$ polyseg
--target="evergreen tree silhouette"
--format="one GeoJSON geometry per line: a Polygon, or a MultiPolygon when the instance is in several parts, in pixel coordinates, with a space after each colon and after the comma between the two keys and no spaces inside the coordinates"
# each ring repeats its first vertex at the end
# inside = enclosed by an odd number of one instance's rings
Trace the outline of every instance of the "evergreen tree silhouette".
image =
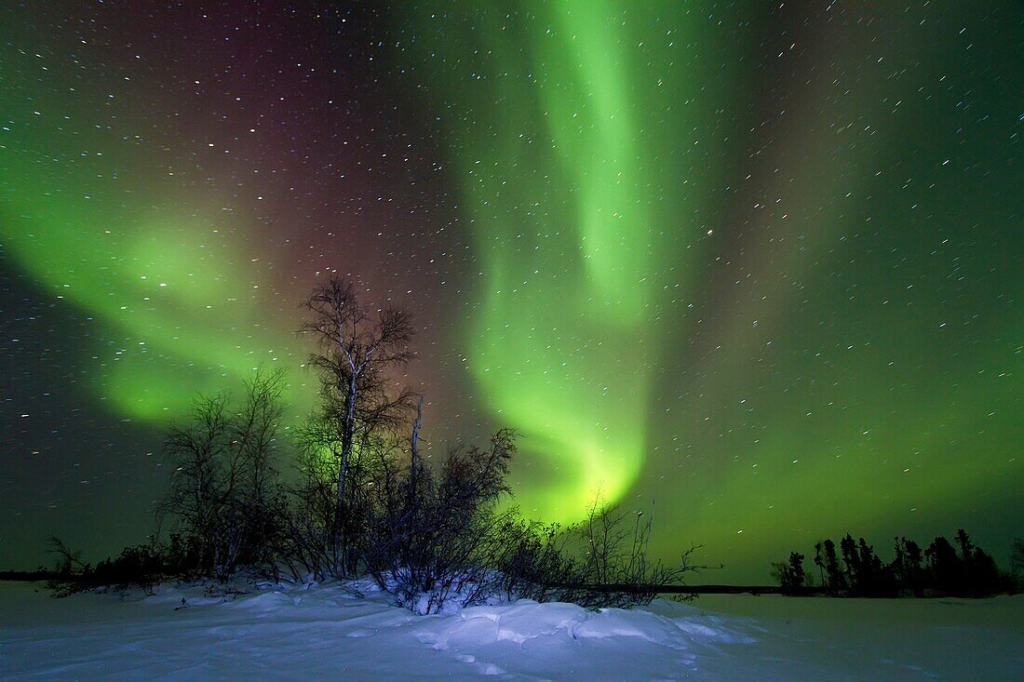
{"type": "Polygon", "coordinates": [[[791,585],[794,590],[798,590],[803,587],[805,580],[805,574],[803,566],[805,556],[797,552],[791,552],[789,561],[791,585]]]}
{"type": "Polygon", "coordinates": [[[856,542],[848,532],[840,541],[840,546],[843,563],[845,568],[846,584],[851,594],[860,594],[859,586],[861,573],[860,566],[860,560],[857,550],[856,542]]]}
{"type": "Polygon", "coordinates": [[[824,562],[822,554],[823,545],[821,541],[820,541],[815,544],[815,552],[814,563],[819,569],[820,583],[822,586],[826,586],[824,572],[824,562]]]}
{"type": "Polygon", "coordinates": [[[945,537],[940,536],[935,538],[931,544],[925,551],[925,555],[928,560],[931,586],[938,591],[951,596],[965,596],[965,592],[962,577],[962,563],[954,548],[945,537]]]}
{"type": "Polygon", "coordinates": [[[971,592],[974,597],[983,597],[992,595],[1000,592],[1000,575],[994,559],[979,547],[974,547],[971,559],[971,592]]]}
{"type": "Polygon", "coordinates": [[[922,565],[923,557],[921,548],[915,541],[904,538],[905,556],[905,569],[904,588],[912,591],[915,596],[923,596],[924,590],[924,586],[922,582],[922,565]]]}
{"type": "Polygon", "coordinates": [[[843,592],[846,588],[846,584],[836,552],[835,543],[830,539],[826,539],[824,543],[825,555],[825,567],[828,578],[828,587],[830,594],[837,595],[843,592]]]}
{"type": "Polygon", "coordinates": [[[892,572],[895,579],[901,589],[907,584],[907,568],[905,544],[905,538],[894,537],[894,559],[891,565],[892,572]]]}

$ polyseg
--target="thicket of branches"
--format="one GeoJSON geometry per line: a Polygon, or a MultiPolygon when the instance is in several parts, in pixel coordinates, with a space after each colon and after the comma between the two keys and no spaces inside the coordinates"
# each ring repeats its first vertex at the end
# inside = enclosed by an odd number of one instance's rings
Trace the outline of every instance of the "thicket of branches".
{"type": "Polygon", "coordinates": [[[784,592],[796,594],[812,589],[816,573],[819,590],[835,596],[870,597],[927,596],[983,597],[1016,590],[1019,577],[1017,569],[1008,574],[1000,572],[993,558],[981,548],[974,545],[966,531],[960,528],[955,537],[955,545],[943,536],[937,537],[926,548],[904,537],[894,538],[894,559],[885,563],[862,537],[855,541],[849,533],[842,538],[838,547],[830,538],[816,544],[813,560],[816,571],[806,574],[803,564],[806,556],[797,552],[791,552],[788,562],[774,564],[774,573],[784,592]]]}
{"type": "Polygon", "coordinates": [[[258,369],[247,384],[243,401],[236,407],[226,395],[198,398],[193,409],[193,418],[188,424],[171,426],[165,442],[165,455],[173,470],[170,489],[159,509],[160,516],[170,518],[176,529],[183,565],[199,573],[223,579],[231,575],[240,565],[274,569],[276,550],[283,528],[285,502],[276,462],[278,429],[283,410],[281,399],[284,377],[282,372],[258,369]]]}
{"type": "Polygon", "coordinates": [[[687,551],[673,568],[649,559],[650,518],[595,504],[585,521],[566,527],[543,525],[524,519],[513,505],[507,478],[516,449],[515,433],[500,429],[486,447],[454,445],[437,462],[428,462],[418,451],[423,401],[394,383],[394,373],[411,359],[412,322],[408,314],[397,307],[371,308],[361,304],[352,281],[334,276],[316,287],[304,304],[307,318],[300,328],[316,345],[308,363],[319,375],[321,400],[294,439],[295,476],[286,484],[280,475],[283,374],[261,370],[254,373],[238,405],[225,395],[199,397],[188,422],[170,427],[164,451],[173,471],[170,489],[160,508],[160,520],[170,528],[169,540],[129,549],[95,568],[74,564],[63,543],[65,585],[148,583],[170,575],[227,579],[241,568],[298,581],[369,576],[404,606],[420,613],[436,613],[452,605],[471,605],[500,595],[575,602],[587,606],[629,606],[650,601],[663,586],[678,584],[691,568],[687,551]]]}
{"type": "Polygon", "coordinates": [[[608,606],[625,607],[649,603],[666,587],[683,584],[686,574],[697,569],[690,562],[693,547],[681,552],[678,564],[670,565],[650,559],[648,550],[652,526],[651,518],[640,511],[629,512],[615,505],[602,505],[596,500],[582,521],[565,527],[556,524],[544,526],[515,517],[508,520],[506,549],[499,563],[503,588],[508,595],[514,594],[541,602],[550,601],[569,602],[592,608],[608,606]]]}

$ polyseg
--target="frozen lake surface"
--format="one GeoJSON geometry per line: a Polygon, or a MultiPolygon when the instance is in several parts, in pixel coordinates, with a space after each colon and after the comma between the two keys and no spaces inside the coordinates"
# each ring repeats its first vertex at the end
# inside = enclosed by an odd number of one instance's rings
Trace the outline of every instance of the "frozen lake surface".
{"type": "Polygon", "coordinates": [[[238,595],[207,596],[202,587],[161,586],[154,595],[82,594],[55,600],[36,583],[0,583],[0,680],[363,680],[495,678],[505,680],[819,680],[975,680],[988,682],[1024,680],[1024,596],[975,600],[854,600],[736,595],[704,595],[689,605],[660,600],[645,609],[590,612],[573,605],[524,602],[468,608],[450,615],[418,616],[388,604],[387,597],[364,582],[353,585],[363,596],[335,584],[260,590],[238,595]]]}

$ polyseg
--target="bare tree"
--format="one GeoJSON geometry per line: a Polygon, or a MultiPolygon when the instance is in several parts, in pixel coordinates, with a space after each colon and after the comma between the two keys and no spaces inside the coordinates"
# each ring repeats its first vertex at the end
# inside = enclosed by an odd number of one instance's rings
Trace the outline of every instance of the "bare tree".
{"type": "MultiPolygon", "coordinates": [[[[381,588],[394,594],[402,605],[422,613],[438,613],[450,598],[466,606],[480,602],[499,588],[496,579],[497,555],[505,551],[499,531],[517,515],[512,510],[500,511],[497,507],[500,499],[512,493],[506,481],[511,460],[516,449],[513,431],[503,428],[492,437],[490,448],[453,447],[438,467],[420,461],[406,472],[398,459],[384,454],[374,471],[369,520],[363,540],[363,553],[368,571],[381,588]]],[[[419,429],[418,418],[409,445],[415,452],[419,429]]]]}
{"type": "Polygon", "coordinates": [[[334,534],[340,534],[350,496],[347,489],[355,455],[368,449],[379,433],[402,424],[412,404],[413,394],[406,389],[393,396],[389,390],[389,372],[406,364],[413,356],[409,346],[414,334],[409,313],[401,308],[389,305],[377,309],[360,304],[353,282],[345,277],[335,275],[315,287],[304,303],[309,316],[299,331],[313,336],[318,350],[310,356],[309,363],[320,371],[323,391],[322,409],[306,432],[315,435],[318,450],[330,450],[337,459],[334,522],[334,534]]]}
{"type": "Polygon", "coordinates": [[[166,457],[173,468],[171,488],[160,507],[160,515],[171,514],[183,529],[197,556],[201,569],[213,568],[222,564],[221,521],[226,519],[220,514],[225,486],[225,465],[229,426],[225,409],[226,399],[222,396],[199,396],[194,403],[190,423],[183,425],[171,425],[164,446],[166,457]]]}
{"type": "Polygon", "coordinates": [[[174,470],[171,488],[160,508],[161,514],[170,514],[180,526],[197,557],[198,569],[211,571],[220,578],[227,577],[239,563],[269,562],[270,535],[278,516],[277,472],[273,465],[277,429],[282,413],[280,400],[283,383],[283,371],[266,371],[260,368],[247,383],[245,399],[237,412],[232,410],[227,396],[200,396],[194,405],[190,423],[171,426],[165,442],[165,453],[174,470]]]}
{"type": "Polygon", "coordinates": [[[276,464],[278,449],[277,434],[284,412],[282,397],[286,374],[284,369],[268,370],[260,366],[245,384],[245,400],[238,413],[233,416],[230,435],[232,451],[237,452],[238,461],[240,510],[244,516],[243,526],[245,530],[248,560],[273,567],[272,547],[275,535],[280,528],[283,502],[276,464]]]}

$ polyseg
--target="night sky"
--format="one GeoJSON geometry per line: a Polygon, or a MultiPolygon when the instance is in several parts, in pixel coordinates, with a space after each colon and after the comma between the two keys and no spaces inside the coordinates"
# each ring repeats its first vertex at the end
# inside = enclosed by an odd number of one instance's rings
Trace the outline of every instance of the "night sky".
{"type": "Polygon", "coordinates": [[[457,438],[478,439],[501,425],[519,430],[516,498],[528,516],[572,521],[595,496],[653,510],[656,554],[670,559],[693,542],[702,561],[727,565],[706,580],[766,581],[769,564],[826,536],[864,535],[886,555],[893,534],[928,540],[963,527],[1003,564],[1023,519],[1024,357],[1024,6],[1019,1],[587,2],[78,2],[3,2],[0,18],[0,568],[33,568],[44,560],[45,537],[57,534],[95,560],[153,532],[152,505],[168,482],[159,451],[164,428],[185,416],[196,393],[235,390],[259,363],[289,368],[290,426],[315,400],[316,377],[301,366],[310,346],[298,335],[301,300],[320,279],[335,271],[355,277],[366,301],[402,303],[416,314],[418,360],[396,379],[427,397],[424,434],[436,456],[457,438]]]}

